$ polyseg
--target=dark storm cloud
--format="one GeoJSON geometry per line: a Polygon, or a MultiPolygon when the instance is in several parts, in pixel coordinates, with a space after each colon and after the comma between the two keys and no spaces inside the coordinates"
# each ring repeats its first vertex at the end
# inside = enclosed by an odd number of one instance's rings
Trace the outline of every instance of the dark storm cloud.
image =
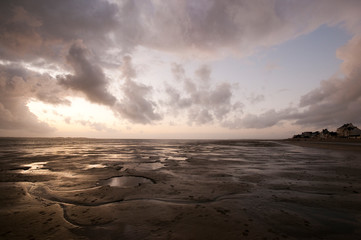
{"type": "Polygon", "coordinates": [[[299,1],[265,0],[252,1],[244,0],[236,1],[232,0],[166,1],[135,1],[130,0],[119,3],[119,31],[115,33],[125,48],[132,49],[136,46],[140,45],[161,50],[181,53],[203,53],[207,55],[227,54],[248,55],[261,48],[276,45],[303,34],[309,33],[324,24],[334,25],[341,24],[352,32],[359,30],[360,18],[358,17],[361,4],[359,0],[348,0],[344,1],[332,0],[321,0],[315,1],[311,0],[299,1]]]}
{"type": "Polygon", "coordinates": [[[163,117],[155,110],[157,106],[156,103],[149,99],[149,97],[152,91],[152,87],[139,83],[134,80],[136,77],[136,71],[133,66],[130,55],[123,58],[123,63],[121,68],[122,72],[122,81],[120,84],[121,92],[122,96],[120,96],[121,100],[115,105],[114,110],[118,114],[123,118],[130,120],[132,122],[145,124],[150,123],[156,120],[159,120],[163,117]]]}
{"type": "Polygon", "coordinates": [[[103,46],[108,46],[110,42],[107,36],[109,30],[115,26],[116,6],[104,1],[50,1],[46,0],[28,1],[15,0],[11,1],[0,1],[0,61],[5,64],[1,65],[0,114],[0,129],[10,130],[46,132],[52,130],[47,124],[39,122],[35,115],[31,113],[26,105],[31,98],[53,104],[71,104],[64,98],[72,93],[57,85],[57,80],[46,74],[40,74],[29,70],[24,62],[33,66],[49,68],[62,71],[68,69],[67,60],[74,70],[75,75],[62,80],[63,85],[83,92],[92,100],[104,104],[111,104],[114,100],[102,90],[104,77],[102,70],[88,62],[83,53],[72,44],[78,39],[82,39],[88,44],[93,47],[93,51],[101,51],[103,46]],[[83,78],[88,78],[86,87],[83,78]]]}
{"type": "Polygon", "coordinates": [[[100,50],[111,43],[108,37],[108,32],[116,27],[116,21],[117,7],[105,1],[96,1],[80,0],[76,1],[68,0],[61,1],[51,0],[39,0],[35,1],[19,0],[5,1],[0,2],[0,40],[0,55],[4,58],[12,60],[34,60],[34,58],[46,58],[56,62],[61,61],[69,46],[74,40],[83,39],[87,45],[92,46],[93,50],[100,50]]]}
{"type": "Polygon", "coordinates": [[[213,122],[215,120],[221,121],[227,118],[232,111],[240,111],[242,106],[239,102],[233,103],[232,100],[232,87],[229,83],[223,82],[225,83],[212,84],[210,83],[211,77],[211,71],[209,67],[204,65],[199,68],[195,71],[196,79],[188,78],[182,65],[178,64],[172,64],[172,71],[177,82],[182,84],[181,89],[166,85],[166,92],[168,96],[168,100],[166,104],[172,114],[177,115],[180,113],[184,114],[185,112],[188,117],[188,123],[204,124],[213,122]]]}
{"type": "MultiPolygon", "coordinates": [[[[170,51],[184,51],[217,52],[221,49],[227,49],[235,47],[241,48],[251,42],[269,34],[272,29],[281,29],[281,20],[275,13],[275,5],[273,1],[264,1],[253,4],[253,1],[211,1],[144,1],[135,3],[135,1],[126,1],[120,7],[121,25],[128,44],[138,45],[170,51]],[[252,39],[247,38],[252,35],[252,39]]],[[[240,50],[246,50],[246,48],[240,50]]]]}
{"type": "Polygon", "coordinates": [[[108,83],[104,74],[102,70],[98,65],[92,64],[88,58],[89,52],[81,42],[78,42],[73,44],[69,50],[69,53],[66,59],[73,69],[75,74],[64,76],[59,76],[59,83],[64,86],[80,92],[84,93],[88,99],[92,102],[101,104],[111,106],[115,103],[116,99],[107,91],[107,87],[108,83]]]}
{"type": "Polygon", "coordinates": [[[324,24],[340,24],[352,32],[360,31],[360,23],[359,12],[361,5],[359,0],[348,0],[342,1],[334,0],[302,1],[260,0],[254,1],[242,0],[236,1],[232,0],[166,1],[156,1],[148,0],[140,1],[126,0],[113,3],[103,0],[66,0],[62,1],[50,0],[37,0],[36,2],[23,0],[4,1],[0,2],[0,29],[2,33],[0,39],[0,54],[7,59],[29,59],[41,57],[50,58],[54,61],[61,61],[66,54],[67,50],[74,40],[81,39],[87,47],[103,60],[107,58],[116,61],[117,57],[112,55],[110,49],[119,52],[130,52],[139,46],[184,54],[189,53],[195,54],[202,53],[215,56],[227,54],[242,55],[248,55],[261,48],[276,45],[312,31],[324,24]]]}

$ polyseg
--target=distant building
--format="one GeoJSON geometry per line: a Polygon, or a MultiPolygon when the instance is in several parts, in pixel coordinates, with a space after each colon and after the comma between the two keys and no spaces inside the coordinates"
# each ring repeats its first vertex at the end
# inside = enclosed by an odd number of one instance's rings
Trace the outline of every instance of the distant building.
{"type": "Polygon", "coordinates": [[[300,134],[294,135],[293,138],[299,138],[326,139],[347,138],[357,138],[361,139],[361,130],[355,126],[351,123],[348,123],[343,125],[337,129],[337,132],[331,132],[327,130],[329,129],[323,129],[320,133],[319,131],[313,132],[303,132],[300,134]]]}
{"type": "Polygon", "coordinates": [[[361,130],[356,127],[355,129],[354,127],[354,129],[350,131],[349,136],[351,138],[361,138],[361,130]]]}
{"type": "Polygon", "coordinates": [[[301,135],[302,138],[311,138],[312,136],[312,132],[303,132],[301,135]]]}
{"type": "Polygon", "coordinates": [[[329,134],[330,138],[337,138],[338,137],[337,132],[330,132],[329,134]]]}
{"type": "Polygon", "coordinates": [[[330,131],[329,133],[328,129],[323,129],[321,133],[320,134],[320,138],[322,139],[326,139],[330,137],[330,131]]]}
{"type": "Polygon", "coordinates": [[[340,137],[348,138],[349,137],[356,138],[361,135],[361,130],[359,129],[351,123],[347,123],[337,129],[337,135],[340,137]]]}
{"type": "Polygon", "coordinates": [[[337,137],[337,133],[335,132],[331,132],[327,130],[329,129],[323,129],[321,133],[319,134],[319,138],[322,139],[330,139],[335,138],[337,137]]]}

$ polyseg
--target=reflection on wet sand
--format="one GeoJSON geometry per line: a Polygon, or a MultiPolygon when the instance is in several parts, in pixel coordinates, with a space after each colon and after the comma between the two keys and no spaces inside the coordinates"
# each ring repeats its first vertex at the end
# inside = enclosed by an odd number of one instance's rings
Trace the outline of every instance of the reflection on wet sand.
{"type": "Polygon", "coordinates": [[[353,152],[343,152],[306,148],[273,141],[200,141],[61,139],[0,139],[1,172],[0,197],[1,224],[0,239],[7,239],[201,239],[283,239],[354,239],[360,234],[361,204],[360,194],[361,190],[361,156],[353,152]]]}
{"type": "Polygon", "coordinates": [[[105,168],[106,166],[107,165],[99,164],[88,164],[87,167],[86,165],[84,169],[86,170],[88,169],[99,168],[105,168]]]}
{"type": "Polygon", "coordinates": [[[35,170],[42,169],[44,166],[45,164],[46,166],[47,162],[35,162],[28,164],[24,164],[23,166],[28,167],[30,168],[26,170],[35,170]]]}
{"type": "Polygon", "coordinates": [[[119,188],[132,187],[140,186],[143,184],[151,183],[153,182],[149,179],[143,177],[133,176],[122,176],[118,177],[113,177],[107,180],[103,181],[103,183],[112,187],[121,187],[119,188]]]}

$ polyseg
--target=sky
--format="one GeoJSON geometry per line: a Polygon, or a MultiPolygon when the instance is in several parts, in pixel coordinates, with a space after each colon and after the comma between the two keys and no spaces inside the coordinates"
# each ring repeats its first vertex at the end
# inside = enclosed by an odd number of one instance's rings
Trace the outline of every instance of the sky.
{"type": "Polygon", "coordinates": [[[223,139],[270,139],[287,138],[303,131],[332,130],[348,122],[361,126],[361,0],[222,0],[168,0],[61,0],[1,0],[0,5],[0,137],[79,137],[112,138],[223,139]]]}

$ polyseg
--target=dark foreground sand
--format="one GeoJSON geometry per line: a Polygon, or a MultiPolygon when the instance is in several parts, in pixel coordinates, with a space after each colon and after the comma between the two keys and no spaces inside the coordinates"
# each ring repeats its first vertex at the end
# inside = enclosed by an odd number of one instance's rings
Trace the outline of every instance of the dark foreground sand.
{"type": "Polygon", "coordinates": [[[161,142],[109,143],[106,148],[99,143],[71,143],[48,148],[41,148],[34,145],[21,152],[11,147],[1,149],[0,214],[1,218],[0,239],[361,239],[361,157],[359,151],[343,151],[302,147],[279,141],[239,141],[161,142]]]}

